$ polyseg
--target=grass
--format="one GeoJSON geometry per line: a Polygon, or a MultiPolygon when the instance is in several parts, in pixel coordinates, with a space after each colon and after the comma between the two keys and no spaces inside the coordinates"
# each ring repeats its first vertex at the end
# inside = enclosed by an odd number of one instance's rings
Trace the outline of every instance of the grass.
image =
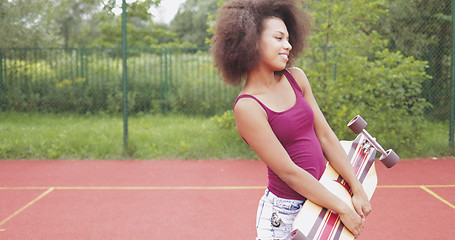
{"type": "Polygon", "coordinates": [[[123,150],[123,120],[121,116],[100,115],[92,116],[82,116],[70,114],[51,114],[1,113],[0,118],[0,133],[2,137],[0,141],[0,159],[142,159],[224,159],[255,158],[254,154],[238,135],[235,129],[220,129],[214,120],[201,117],[193,117],[177,115],[144,115],[129,118],[129,143],[126,155],[123,150]]]}
{"type": "Polygon", "coordinates": [[[453,156],[455,152],[450,150],[449,141],[449,121],[437,122],[428,121],[425,123],[425,131],[422,132],[422,143],[415,149],[414,153],[412,149],[408,149],[407,155],[414,157],[432,157],[449,156],[453,156]]]}
{"type": "Polygon", "coordinates": [[[186,116],[172,115],[170,116],[153,116],[133,117],[130,122],[130,142],[132,146],[131,153],[132,158],[139,159],[221,159],[252,158],[254,155],[249,148],[238,135],[235,129],[222,129],[218,128],[215,121],[201,117],[192,117],[186,116]]]}
{"type": "MultiPolygon", "coordinates": [[[[123,147],[123,118],[119,115],[114,116],[103,114],[83,116],[72,114],[40,114],[4,112],[0,116],[0,159],[142,159],[146,160],[159,159],[248,159],[257,158],[255,154],[243,141],[233,127],[220,127],[220,123],[212,118],[178,115],[146,115],[130,116],[129,121],[129,144],[126,152],[123,147]]],[[[424,122],[426,127],[415,149],[395,149],[402,158],[440,157],[453,155],[448,146],[448,122],[424,122]]],[[[229,123],[228,119],[223,123],[229,123]]]]}
{"type": "Polygon", "coordinates": [[[79,159],[92,158],[119,158],[123,155],[122,142],[122,123],[121,118],[95,117],[85,117],[73,115],[43,115],[33,114],[5,113],[0,118],[1,123],[0,132],[3,136],[0,142],[0,158],[17,159],[71,159],[75,158],[79,159]]]}

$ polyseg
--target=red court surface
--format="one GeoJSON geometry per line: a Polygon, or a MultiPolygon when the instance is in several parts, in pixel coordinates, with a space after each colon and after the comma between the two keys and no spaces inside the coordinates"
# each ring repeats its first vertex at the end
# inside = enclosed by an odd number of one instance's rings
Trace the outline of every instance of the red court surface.
{"type": "MultiPolygon", "coordinates": [[[[209,239],[255,239],[255,220],[257,204],[265,188],[266,182],[266,166],[260,161],[241,160],[235,161],[31,161],[12,161],[2,160],[0,166],[0,239],[209,239]]],[[[391,169],[387,169],[380,163],[376,164],[379,180],[378,187],[372,199],[373,211],[367,219],[365,228],[359,239],[452,239],[455,234],[455,159],[403,160],[391,169]]]]}

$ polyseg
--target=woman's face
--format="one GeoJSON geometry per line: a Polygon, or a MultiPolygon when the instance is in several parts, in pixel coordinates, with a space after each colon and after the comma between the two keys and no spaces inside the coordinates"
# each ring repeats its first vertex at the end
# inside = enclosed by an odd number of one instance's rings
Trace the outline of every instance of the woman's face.
{"type": "Polygon", "coordinates": [[[289,60],[289,54],[292,48],[289,42],[289,36],[286,25],[284,23],[281,19],[275,17],[271,17],[264,20],[264,27],[263,31],[261,35],[260,44],[260,50],[262,58],[260,64],[274,71],[280,71],[284,69],[286,65],[289,60]]]}

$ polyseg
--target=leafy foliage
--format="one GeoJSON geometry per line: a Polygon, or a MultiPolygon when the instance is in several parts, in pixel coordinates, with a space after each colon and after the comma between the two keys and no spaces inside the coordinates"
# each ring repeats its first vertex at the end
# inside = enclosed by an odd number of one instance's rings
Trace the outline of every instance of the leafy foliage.
{"type": "Polygon", "coordinates": [[[306,71],[316,97],[322,110],[332,127],[340,138],[349,139],[352,135],[346,127],[347,121],[359,113],[369,122],[369,129],[377,138],[386,142],[388,147],[392,147],[398,152],[416,147],[423,126],[417,123],[424,121],[424,111],[429,105],[422,96],[422,83],[430,77],[425,73],[426,63],[416,60],[412,57],[406,57],[400,52],[391,52],[386,47],[387,41],[373,28],[388,10],[385,0],[364,1],[360,0],[340,1],[335,3],[331,1],[315,1],[309,4],[315,20],[315,32],[311,37],[312,48],[308,51],[302,60],[302,66],[306,71]]]}
{"type": "Polygon", "coordinates": [[[59,39],[56,37],[59,27],[57,23],[51,18],[55,18],[54,9],[55,11],[54,1],[38,0],[18,0],[10,1],[2,0],[0,3],[0,47],[27,47],[31,46],[36,47],[48,46],[57,44],[59,39]]]}
{"type": "MultiPolygon", "coordinates": [[[[0,46],[1,48],[48,47],[120,47],[122,40],[122,33],[121,16],[117,11],[122,8],[117,0],[13,0],[11,1],[0,1],[0,46]]],[[[127,19],[128,47],[155,47],[159,46],[174,47],[183,47],[196,46],[198,43],[188,42],[195,39],[181,39],[180,33],[172,32],[166,24],[155,23],[149,9],[160,4],[162,0],[138,0],[134,1],[127,1],[127,19]]],[[[195,22],[192,29],[185,29],[185,31],[194,33],[196,28],[205,29],[205,22],[195,22]]]]}
{"type": "Polygon", "coordinates": [[[424,83],[425,88],[423,94],[426,98],[433,106],[431,113],[431,117],[436,119],[447,120],[449,110],[451,65],[449,58],[451,54],[452,25],[451,0],[411,0],[407,1],[388,1],[389,7],[389,14],[383,17],[375,28],[389,41],[387,47],[393,51],[400,51],[406,56],[413,56],[419,60],[424,60],[428,61],[427,72],[432,75],[432,79],[427,79],[424,83]]]}
{"type": "Polygon", "coordinates": [[[190,42],[195,44],[198,46],[206,46],[206,38],[208,38],[208,33],[207,31],[209,27],[207,23],[209,20],[209,16],[215,14],[217,7],[217,0],[187,0],[171,22],[170,25],[170,30],[176,33],[178,38],[185,42],[190,42]]]}

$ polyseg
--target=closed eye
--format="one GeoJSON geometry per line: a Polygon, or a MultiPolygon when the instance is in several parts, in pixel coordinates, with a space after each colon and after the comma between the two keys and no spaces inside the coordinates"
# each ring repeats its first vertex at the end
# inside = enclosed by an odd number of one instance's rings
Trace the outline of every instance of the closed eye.
{"type": "Polygon", "coordinates": [[[285,40],[289,41],[289,39],[288,34],[287,34],[283,32],[279,31],[277,32],[276,33],[275,38],[279,40],[287,39],[285,40]]]}

